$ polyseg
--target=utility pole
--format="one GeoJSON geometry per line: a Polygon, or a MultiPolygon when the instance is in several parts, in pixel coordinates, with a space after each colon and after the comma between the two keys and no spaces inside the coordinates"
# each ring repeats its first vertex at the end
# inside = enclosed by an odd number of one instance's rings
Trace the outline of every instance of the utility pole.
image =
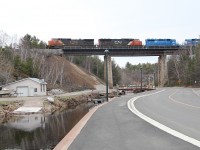
{"type": "Polygon", "coordinates": [[[106,49],[104,52],[105,53],[106,63],[106,99],[108,103],[108,62],[107,58],[108,60],[109,50],[106,49]]]}

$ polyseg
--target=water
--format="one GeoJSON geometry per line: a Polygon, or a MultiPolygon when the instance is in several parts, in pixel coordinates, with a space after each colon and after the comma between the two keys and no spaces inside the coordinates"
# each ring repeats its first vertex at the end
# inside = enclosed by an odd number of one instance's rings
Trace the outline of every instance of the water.
{"type": "Polygon", "coordinates": [[[41,114],[37,114],[22,116],[9,123],[2,125],[0,125],[0,149],[12,149],[35,150],[46,150],[53,149],[62,139],[73,127],[89,110],[93,105],[94,104],[89,103],[87,104],[81,105],[74,109],[66,110],[61,112],[57,112],[51,115],[45,116],[41,114]]]}

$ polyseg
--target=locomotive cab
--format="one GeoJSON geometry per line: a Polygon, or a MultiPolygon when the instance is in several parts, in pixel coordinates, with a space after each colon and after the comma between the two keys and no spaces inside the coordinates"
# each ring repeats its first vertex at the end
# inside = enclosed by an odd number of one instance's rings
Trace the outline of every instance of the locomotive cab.
{"type": "Polygon", "coordinates": [[[59,48],[63,46],[64,45],[62,41],[58,39],[53,39],[49,41],[48,42],[48,48],[59,48]]]}

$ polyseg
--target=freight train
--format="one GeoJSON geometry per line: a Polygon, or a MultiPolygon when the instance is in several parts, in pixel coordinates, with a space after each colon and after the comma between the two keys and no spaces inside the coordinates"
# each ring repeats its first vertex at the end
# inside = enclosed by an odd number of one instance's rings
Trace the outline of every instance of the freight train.
{"type": "MultiPolygon", "coordinates": [[[[138,39],[134,39],[130,38],[124,39],[99,39],[97,45],[94,44],[94,39],[79,39],[61,38],[53,38],[52,40],[48,41],[48,46],[46,47],[53,49],[59,49],[76,48],[107,48],[111,47],[113,48],[132,47],[144,47],[148,48],[155,47],[178,47],[179,45],[176,41],[175,39],[147,39],[146,38],[144,46],[142,43],[143,42],[138,39]]],[[[194,46],[200,44],[200,40],[198,39],[186,39],[185,41],[185,45],[187,46],[191,45],[194,46]]]]}

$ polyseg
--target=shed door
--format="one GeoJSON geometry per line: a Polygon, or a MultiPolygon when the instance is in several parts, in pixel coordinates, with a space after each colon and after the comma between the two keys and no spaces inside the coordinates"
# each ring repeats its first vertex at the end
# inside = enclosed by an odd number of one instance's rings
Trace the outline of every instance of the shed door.
{"type": "Polygon", "coordinates": [[[28,93],[28,87],[21,86],[23,87],[19,86],[21,87],[17,87],[17,92],[18,96],[29,96],[28,93]]]}

